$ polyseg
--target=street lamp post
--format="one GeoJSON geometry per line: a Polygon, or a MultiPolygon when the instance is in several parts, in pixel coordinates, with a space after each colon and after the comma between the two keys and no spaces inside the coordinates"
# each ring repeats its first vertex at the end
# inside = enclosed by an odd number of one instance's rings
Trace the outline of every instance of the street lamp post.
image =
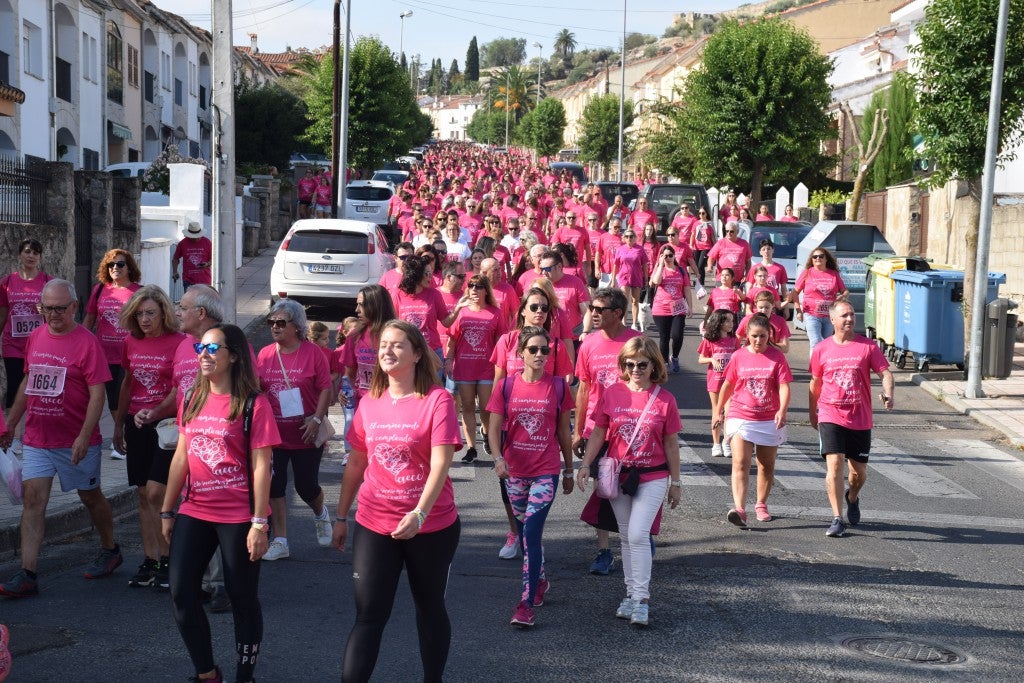
{"type": "Polygon", "coordinates": [[[537,92],[537,105],[539,106],[540,101],[541,97],[541,80],[542,58],[542,45],[538,42],[534,42],[532,45],[538,49],[538,69],[537,92]]]}
{"type": "Polygon", "coordinates": [[[625,66],[626,16],[627,0],[623,0],[623,21],[622,44],[620,72],[620,92],[619,115],[618,148],[618,181],[623,183],[623,161],[624,139],[624,106],[625,84],[626,75],[625,72],[625,66]]]}
{"type": "Polygon", "coordinates": [[[506,89],[504,105],[505,111],[505,147],[508,148],[509,128],[509,107],[510,85],[510,72],[508,67],[506,67],[506,89]]]}
{"type": "Polygon", "coordinates": [[[404,53],[404,20],[405,18],[413,15],[413,11],[408,9],[400,13],[400,17],[401,21],[400,26],[401,26],[400,35],[400,40],[399,61],[404,53]]]}

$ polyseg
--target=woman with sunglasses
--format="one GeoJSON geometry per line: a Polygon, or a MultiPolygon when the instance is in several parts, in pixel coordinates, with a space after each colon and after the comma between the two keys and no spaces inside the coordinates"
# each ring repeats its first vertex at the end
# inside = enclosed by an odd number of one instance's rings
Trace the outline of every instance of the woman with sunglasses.
{"type": "Polygon", "coordinates": [[[280,299],[273,305],[267,319],[273,341],[257,353],[256,370],[262,390],[266,392],[280,433],[280,443],[273,449],[270,500],[273,534],[263,560],[274,561],[290,557],[287,534],[288,508],[286,497],[289,463],[294,475],[294,489],[314,514],[314,530],[318,544],[325,548],[331,544],[331,524],[318,478],[324,447],[316,443],[321,424],[327,419],[327,411],[333,397],[329,364],[319,347],[306,339],[308,325],[304,307],[290,299],[280,299]]]}
{"type": "Polygon", "coordinates": [[[773,519],[768,510],[767,501],[772,485],[778,447],[787,441],[786,425],[792,373],[784,355],[770,344],[771,326],[767,316],[756,314],[747,322],[746,345],[735,352],[729,361],[718,400],[717,412],[713,417],[715,427],[724,426],[725,436],[731,443],[733,456],[732,471],[732,493],[734,506],[728,512],[727,521],[744,528],[747,524],[746,502],[751,458],[756,445],[757,476],[755,513],[758,521],[769,522],[773,519]]]}
{"type": "Polygon", "coordinates": [[[678,356],[682,346],[686,315],[693,307],[693,298],[688,275],[685,270],[678,267],[675,250],[669,243],[662,247],[650,278],[651,287],[655,289],[652,310],[652,314],[659,333],[659,347],[663,358],[669,359],[672,373],[680,373],[678,356]]]}
{"type": "Polygon", "coordinates": [[[406,572],[414,603],[424,681],[442,681],[450,646],[451,626],[444,599],[451,565],[459,541],[460,523],[448,472],[454,449],[461,441],[453,399],[438,383],[438,364],[419,329],[404,321],[392,320],[384,326],[369,392],[362,400],[350,433],[352,448],[342,484],[333,534],[333,546],[342,552],[351,537],[356,617],[346,645],[342,675],[344,681],[369,681],[372,675],[403,568],[406,572]],[[358,495],[354,530],[349,526],[351,508],[358,495]]]}
{"type": "MultiPolygon", "coordinates": [[[[119,325],[121,311],[134,292],[140,289],[141,272],[132,254],[122,249],[112,249],[103,255],[97,273],[98,284],[94,286],[85,308],[86,314],[82,325],[95,333],[105,353],[112,379],[106,386],[108,407],[112,415],[117,410],[119,392],[124,373],[121,361],[124,342],[129,333],[119,325]]],[[[123,454],[115,450],[111,454],[114,458],[123,459],[123,454]]]]}
{"type": "Polygon", "coordinates": [[[196,672],[195,680],[221,681],[224,677],[214,661],[208,620],[202,606],[200,586],[204,570],[218,547],[221,551],[225,570],[225,587],[231,599],[235,629],[237,660],[236,681],[252,681],[262,638],[262,611],[258,596],[260,561],[268,547],[267,518],[270,512],[271,451],[281,440],[269,399],[260,392],[245,333],[235,325],[221,323],[208,330],[194,346],[199,357],[199,377],[178,417],[179,438],[171,464],[161,512],[162,537],[171,545],[170,587],[174,616],[196,672]],[[245,408],[252,401],[251,424],[245,432],[245,408]],[[173,512],[182,492],[185,496],[177,513],[173,512]]]}
{"type": "Polygon", "coordinates": [[[622,564],[627,594],[616,610],[616,617],[630,620],[632,625],[645,626],[649,623],[650,584],[652,565],[651,538],[652,526],[667,492],[670,506],[673,510],[680,501],[680,462],[677,435],[681,428],[676,400],[670,391],[661,391],[660,385],[668,381],[665,362],[652,339],[642,336],[629,339],[618,354],[619,381],[606,388],[593,413],[595,426],[587,443],[583,461],[576,475],[582,493],[592,472],[590,467],[607,441],[607,457],[615,458],[622,466],[619,495],[609,500],[620,531],[622,564]]]}
{"type": "Polygon", "coordinates": [[[124,372],[114,416],[114,449],[125,454],[129,486],[137,486],[140,529],[145,557],[137,572],[129,581],[131,587],[155,587],[159,590],[169,590],[168,545],[161,532],[160,512],[164,503],[169,469],[174,452],[160,447],[155,425],[161,420],[177,414],[177,392],[173,377],[173,360],[178,346],[187,336],[178,331],[179,323],[167,295],[156,285],[147,285],[137,290],[120,311],[119,327],[128,331],[120,361],[124,372]]]}
{"type": "Polygon", "coordinates": [[[631,303],[632,319],[631,328],[641,332],[643,328],[639,316],[640,291],[646,282],[648,259],[646,250],[638,244],[636,231],[632,228],[627,228],[623,234],[623,244],[617,249],[613,258],[611,276],[614,283],[621,288],[627,299],[631,303]]]}
{"type": "Polygon", "coordinates": [[[706,210],[702,208],[698,211],[697,221],[694,225],[691,233],[689,245],[697,265],[700,284],[705,285],[705,275],[708,258],[708,253],[716,241],[715,229],[706,210]]]}
{"type": "Polygon", "coordinates": [[[809,344],[809,351],[824,339],[834,335],[834,328],[830,320],[829,309],[834,301],[846,298],[849,293],[838,269],[837,261],[830,251],[822,247],[813,249],[797,279],[794,289],[788,295],[788,302],[796,303],[800,294],[803,294],[802,304],[796,308],[796,319],[804,322],[809,344]]]}
{"type": "MultiPolygon", "coordinates": [[[[53,278],[40,269],[42,246],[37,239],[23,239],[18,246],[18,268],[0,281],[0,326],[2,330],[2,351],[7,380],[5,408],[9,412],[24,377],[25,353],[26,342],[30,333],[45,322],[37,307],[41,302],[42,288],[53,278]]],[[[22,448],[21,437],[13,441],[12,449],[20,455],[22,448]]],[[[24,429],[23,422],[17,426],[19,435],[24,429]]]]}
{"type": "Polygon", "coordinates": [[[490,417],[488,435],[495,458],[495,471],[507,494],[516,529],[515,540],[523,552],[522,593],[511,619],[511,625],[525,627],[534,626],[533,607],[542,605],[550,585],[545,576],[542,538],[544,523],[556,494],[559,470],[562,474],[563,493],[570,494],[573,487],[573,469],[570,428],[570,415],[574,402],[564,378],[553,376],[545,371],[554,348],[550,336],[542,327],[526,326],[519,330],[515,351],[520,370],[502,379],[496,386],[487,406],[490,417]]]}
{"type": "Polygon", "coordinates": [[[491,394],[493,382],[493,368],[488,350],[494,347],[500,336],[508,329],[492,292],[489,279],[481,274],[469,279],[454,321],[450,326],[444,364],[445,375],[452,377],[456,385],[461,401],[464,434],[468,448],[462,459],[465,463],[472,463],[478,455],[474,446],[476,435],[476,407],[479,399],[482,426],[488,423],[486,406],[491,394]]]}

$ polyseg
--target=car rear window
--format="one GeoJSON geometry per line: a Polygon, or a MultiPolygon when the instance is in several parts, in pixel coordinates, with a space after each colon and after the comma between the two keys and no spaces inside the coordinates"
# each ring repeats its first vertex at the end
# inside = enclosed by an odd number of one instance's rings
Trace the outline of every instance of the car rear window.
{"type": "Polygon", "coordinates": [[[346,187],[346,199],[361,201],[389,201],[393,193],[388,188],[367,186],[361,186],[357,187],[346,187]]]}
{"type": "Polygon", "coordinates": [[[684,202],[688,203],[692,210],[701,206],[696,192],[690,191],[683,188],[654,188],[651,193],[651,203],[662,209],[674,209],[684,202]]]}
{"type": "Polygon", "coordinates": [[[766,237],[772,240],[774,247],[773,258],[795,259],[797,255],[797,247],[811,230],[811,226],[797,226],[783,229],[772,229],[756,228],[752,231],[750,241],[751,249],[756,253],[759,249],[760,241],[766,237]]]}
{"type": "Polygon", "coordinates": [[[325,230],[316,231],[298,231],[293,234],[287,251],[324,254],[367,254],[367,235],[361,233],[325,230]]]}

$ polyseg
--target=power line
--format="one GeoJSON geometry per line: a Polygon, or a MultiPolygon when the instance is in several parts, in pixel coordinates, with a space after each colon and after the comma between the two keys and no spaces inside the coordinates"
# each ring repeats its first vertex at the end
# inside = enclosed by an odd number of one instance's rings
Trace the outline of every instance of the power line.
{"type": "Polygon", "coordinates": [[[506,19],[519,22],[548,26],[559,28],[571,28],[584,31],[590,31],[612,33],[617,35],[621,32],[616,29],[610,29],[576,26],[570,26],[560,23],[545,22],[502,15],[498,15],[488,12],[481,12],[435,3],[426,2],[425,0],[419,0],[419,3],[434,7],[439,7],[468,14],[473,14],[486,16],[498,19],[506,19]]]}

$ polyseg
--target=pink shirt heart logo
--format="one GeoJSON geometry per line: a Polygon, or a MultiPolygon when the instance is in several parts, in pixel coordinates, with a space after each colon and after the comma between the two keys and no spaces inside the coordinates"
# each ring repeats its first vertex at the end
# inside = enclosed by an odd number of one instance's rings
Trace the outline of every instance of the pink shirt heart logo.
{"type": "Polygon", "coordinates": [[[287,390],[287,386],[282,383],[272,383],[269,388],[269,392],[274,396],[275,400],[277,399],[280,393],[287,390]]]}
{"type": "Polygon", "coordinates": [[[105,309],[102,314],[102,318],[108,325],[117,330],[121,329],[119,326],[120,311],[113,309],[105,309]]]}
{"type": "Polygon", "coordinates": [[[856,383],[854,371],[848,369],[836,371],[833,375],[833,383],[845,391],[849,392],[854,388],[856,383]]]}
{"type": "Polygon", "coordinates": [[[647,424],[640,427],[634,439],[633,433],[636,428],[635,423],[624,423],[618,427],[617,433],[624,444],[628,444],[631,438],[633,439],[631,450],[640,451],[648,441],[651,435],[651,429],[647,424]]]}
{"type": "Polygon", "coordinates": [[[470,346],[473,350],[482,350],[484,339],[486,335],[485,331],[479,328],[468,328],[463,331],[463,338],[470,346]]]}
{"type": "Polygon", "coordinates": [[[196,375],[192,373],[185,373],[181,378],[179,384],[179,393],[183,395],[194,386],[196,375]]]}
{"type": "Polygon", "coordinates": [[[188,260],[191,265],[197,267],[202,263],[201,256],[198,254],[192,254],[188,256],[188,260]]]}
{"type": "Polygon", "coordinates": [[[598,371],[596,379],[601,386],[606,388],[614,384],[619,378],[619,372],[617,368],[615,369],[603,369],[598,371]]]}
{"type": "Polygon", "coordinates": [[[203,463],[207,465],[212,472],[216,473],[218,467],[227,460],[227,451],[226,446],[223,440],[217,440],[201,434],[192,437],[189,444],[189,453],[199,458],[203,463]]]}
{"type": "Polygon", "coordinates": [[[408,446],[404,444],[391,444],[381,443],[376,446],[374,450],[374,457],[387,471],[396,476],[407,467],[411,457],[410,451],[408,446]]]}
{"type": "Polygon", "coordinates": [[[133,379],[148,390],[154,389],[158,381],[158,373],[152,370],[141,368],[137,368],[132,371],[133,379]]]}
{"type": "Polygon", "coordinates": [[[424,329],[425,318],[422,314],[416,313],[409,313],[404,316],[405,320],[416,327],[422,330],[424,329]]]}
{"type": "Polygon", "coordinates": [[[767,380],[763,378],[749,378],[746,383],[747,390],[759,403],[764,404],[767,396],[767,380]]]}
{"type": "Polygon", "coordinates": [[[543,425],[543,417],[541,414],[524,412],[517,415],[516,420],[531,436],[535,435],[543,425]]]}

